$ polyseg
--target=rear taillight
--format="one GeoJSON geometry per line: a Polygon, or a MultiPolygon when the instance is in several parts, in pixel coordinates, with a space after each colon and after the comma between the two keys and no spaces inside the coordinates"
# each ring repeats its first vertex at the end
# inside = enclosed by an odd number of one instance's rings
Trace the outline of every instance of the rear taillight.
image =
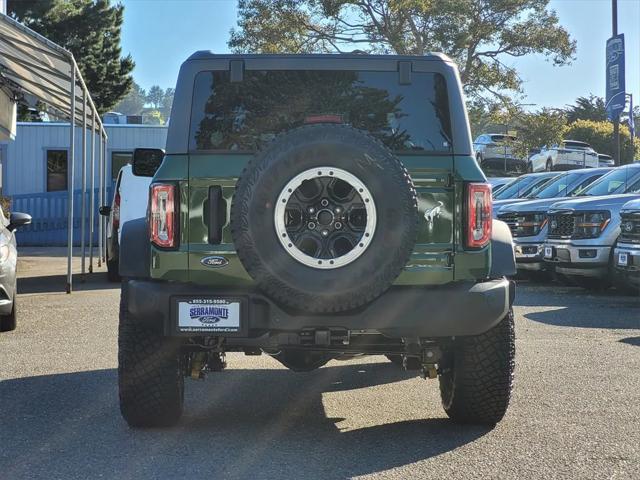
{"type": "Polygon", "coordinates": [[[114,230],[117,230],[119,228],[120,220],[120,210],[121,198],[119,192],[120,191],[117,191],[114,199],[114,203],[112,213],[112,225],[114,230]]]}
{"type": "Polygon", "coordinates": [[[468,183],[466,191],[466,200],[467,204],[466,219],[467,223],[466,228],[466,246],[469,248],[480,248],[485,246],[489,241],[491,236],[492,222],[492,209],[491,186],[485,183],[468,183]]]}
{"type": "Polygon", "coordinates": [[[175,199],[175,186],[168,184],[152,184],[150,191],[150,210],[149,214],[150,234],[150,239],[153,244],[162,248],[173,248],[177,246],[176,230],[175,199]]]}

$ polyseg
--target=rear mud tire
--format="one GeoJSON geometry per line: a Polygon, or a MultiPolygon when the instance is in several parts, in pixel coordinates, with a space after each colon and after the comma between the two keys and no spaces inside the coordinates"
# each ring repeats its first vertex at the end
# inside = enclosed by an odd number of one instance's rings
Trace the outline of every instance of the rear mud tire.
{"type": "Polygon", "coordinates": [[[454,422],[472,424],[495,425],[504,417],[509,404],[513,383],[515,359],[515,339],[513,314],[511,309],[499,324],[481,335],[456,338],[446,355],[442,365],[443,371],[439,378],[442,403],[447,414],[454,422]]]}
{"type": "Polygon", "coordinates": [[[184,392],[183,364],[180,352],[180,340],[163,336],[161,326],[133,316],[127,309],[127,288],[123,283],[120,308],[118,368],[119,397],[121,414],[129,426],[138,428],[151,427],[167,427],[176,424],[180,418],[183,410],[184,392]]]}

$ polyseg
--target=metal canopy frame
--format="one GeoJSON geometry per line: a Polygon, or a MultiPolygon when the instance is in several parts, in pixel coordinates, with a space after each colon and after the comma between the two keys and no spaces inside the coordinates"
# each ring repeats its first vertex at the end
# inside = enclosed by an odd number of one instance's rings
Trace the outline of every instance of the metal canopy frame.
{"type": "MultiPolygon", "coordinates": [[[[95,189],[94,185],[96,161],[99,175],[98,196],[101,205],[105,203],[106,181],[106,148],[108,137],[97,110],[73,56],[70,52],[4,14],[0,14],[0,86],[10,90],[18,101],[26,92],[52,108],[57,116],[69,119],[69,156],[67,164],[68,206],[67,267],[66,291],[71,294],[73,287],[73,274],[72,270],[74,217],[74,173],[76,154],[75,142],[77,126],[81,126],[82,137],[81,228],[81,271],[83,278],[86,271],[86,247],[85,243],[87,214],[86,198],[87,178],[87,132],[91,134],[89,222],[89,272],[93,272],[93,252],[95,189]],[[98,156],[94,147],[98,137],[98,156]]],[[[98,267],[105,258],[103,236],[106,231],[106,220],[100,216],[98,244],[98,267]]]]}

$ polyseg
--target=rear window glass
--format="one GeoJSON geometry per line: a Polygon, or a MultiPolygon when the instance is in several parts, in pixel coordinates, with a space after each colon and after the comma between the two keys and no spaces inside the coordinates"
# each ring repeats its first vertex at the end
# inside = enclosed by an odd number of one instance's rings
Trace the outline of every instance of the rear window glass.
{"type": "Polygon", "coordinates": [[[527,188],[536,178],[535,176],[522,176],[517,179],[495,194],[494,197],[497,200],[516,198],[519,196],[520,192],[527,188]]]}
{"type": "Polygon", "coordinates": [[[583,177],[584,173],[567,173],[554,178],[549,182],[543,186],[539,187],[531,192],[533,197],[542,199],[545,198],[553,198],[561,196],[567,196],[583,177]]]}
{"type": "Polygon", "coordinates": [[[528,186],[521,190],[517,198],[529,197],[533,197],[535,192],[539,191],[547,185],[555,177],[542,177],[535,180],[528,186]]]}
{"type": "Polygon", "coordinates": [[[230,82],[229,71],[200,72],[195,79],[190,131],[190,151],[202,151],[213,150],[254,151],[273,139],[277,134],[305,124],[323,121],[348,124],[368,132],[396,151],[451,151],[451,132],[446,82],[441,74],[413,72],[411,85],[400,85],[397,72],[339,71],[296,71],[245,71],[243,82],[230,82]]]}
{"type": "Polygon", "coordinates": [[[566,148],[578,150],[587,150],[591,148],[588,144],[583,143],[579,142],[564,142],[564,148],[566,148]]]}

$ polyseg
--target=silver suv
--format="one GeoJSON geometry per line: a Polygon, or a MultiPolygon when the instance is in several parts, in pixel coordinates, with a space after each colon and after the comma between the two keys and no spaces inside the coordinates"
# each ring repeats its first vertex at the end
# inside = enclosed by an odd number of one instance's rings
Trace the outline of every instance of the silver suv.
{"type": "Polygon", "coordinates": [[[473,144],[477,162],[484,171],[493,171],[523,173],[526,171],[527,163],[525,159],[514,157],[512,145],[518,139],[514,136],[505,134],[482,134],[476,138],[473,144]]]}
{"type": "Polygon", "coordinates": [[[544,261],[554,264],[556,273],[569,277],[573,282],[585,287],[598,289],[609,286],[611,277],[611,259],[614,245],[620,233],[620,212],[624,204],[631,200],[640,199],[640,164],[621,166],[599,180],[589,189],[587,197],[555,203],[550,208],[548,214],[549,229],[544,248],[544,261]]]}

